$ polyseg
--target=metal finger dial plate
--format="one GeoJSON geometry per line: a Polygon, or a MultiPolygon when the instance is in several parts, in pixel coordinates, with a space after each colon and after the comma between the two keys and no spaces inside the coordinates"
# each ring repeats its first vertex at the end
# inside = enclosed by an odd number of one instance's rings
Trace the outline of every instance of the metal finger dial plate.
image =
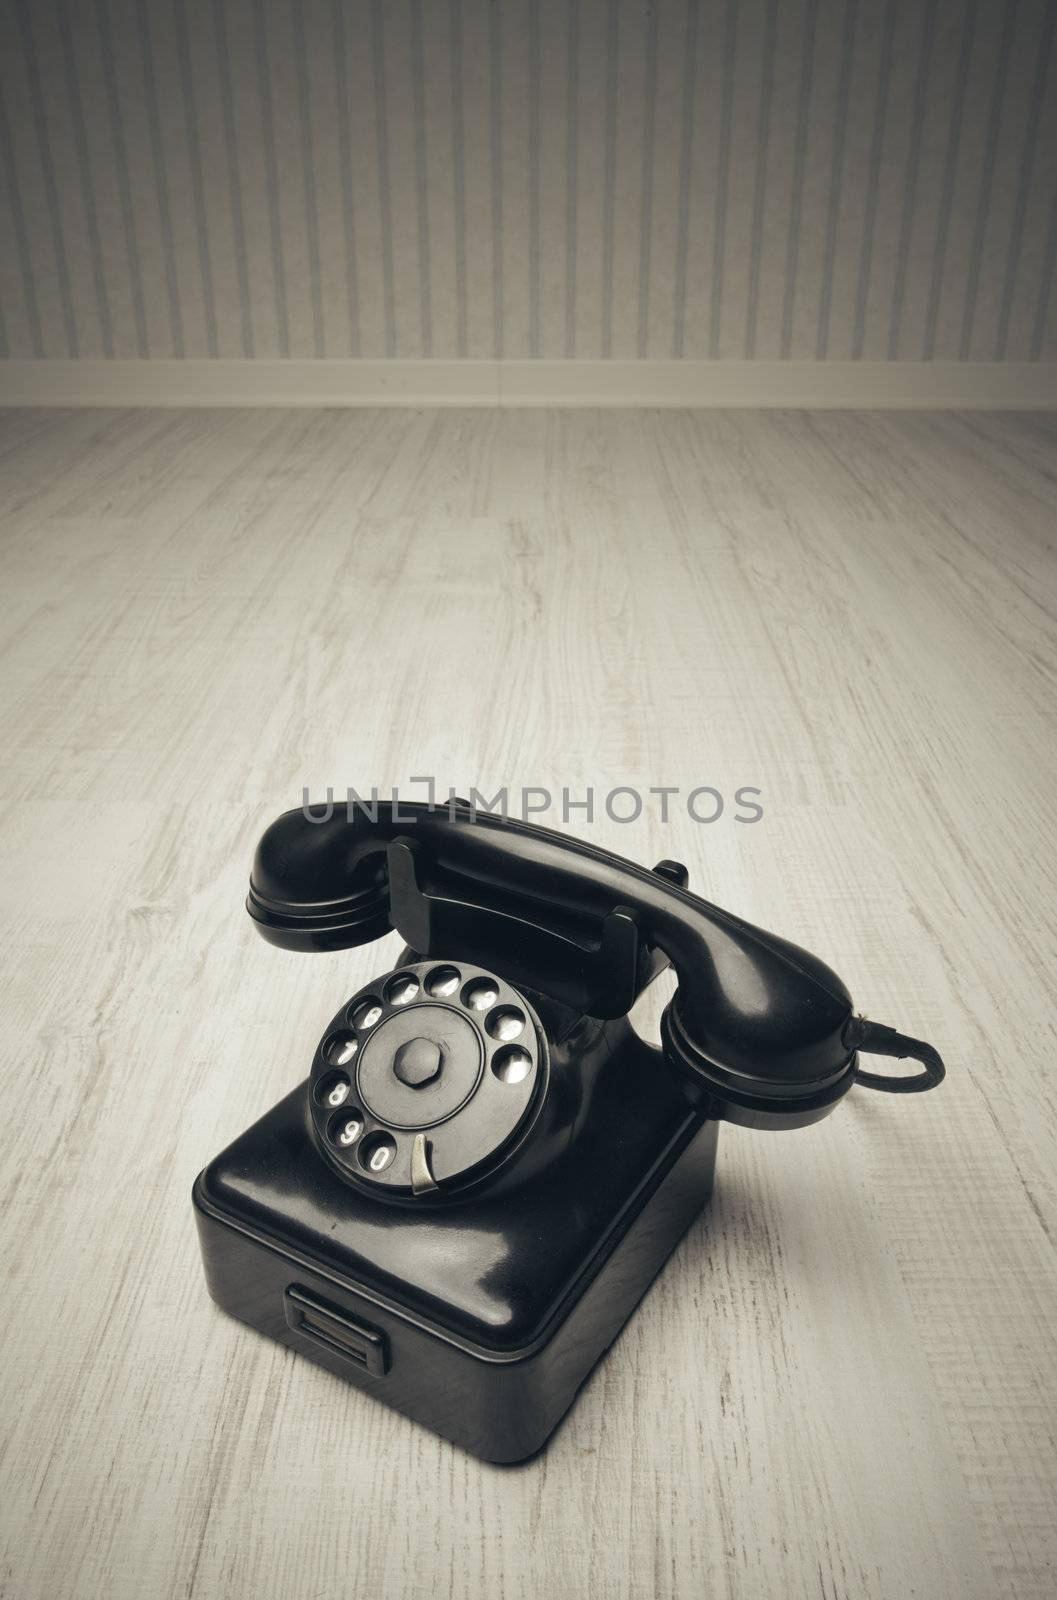
{"type": "Polygon", "coordinates": [[[418,1201],[448,1195],[500,1165],[515,1146],[541,1100],[548,1069],[546,1041],[537,1016],[523,995],[495,975],[470,963],[431,961],[405,966],[364,987],[342,1007],[321,1040],[312,1064],[309,1101],[315,1135],[328,1160],[350,1181],[381,1194],[418,1201]]]}

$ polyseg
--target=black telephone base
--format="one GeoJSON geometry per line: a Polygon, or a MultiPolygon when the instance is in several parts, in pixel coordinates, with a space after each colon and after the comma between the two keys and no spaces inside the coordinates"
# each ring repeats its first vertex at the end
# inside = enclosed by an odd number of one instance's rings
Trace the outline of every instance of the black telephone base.
{"type": "Polygon", "coordinates": [[[194,1186],[196,1216],[210,1294],[223,1309],[485,1460],[508,1463],[524,1460],[542,1447],[709,1195],[714,1171],[718,1125],[691,1108],[676,1081],[659,1069],[657,1052],[637,1038],[624,1018],[604,1025],[583,1018],[581,1031],[560,1046],[579,1062],[554,1131],[558,1153],[498,1191],[408,1217],[405,1210],[352,1188],[317,1154],[303,1083],[213,1161],[194,1186]]]}

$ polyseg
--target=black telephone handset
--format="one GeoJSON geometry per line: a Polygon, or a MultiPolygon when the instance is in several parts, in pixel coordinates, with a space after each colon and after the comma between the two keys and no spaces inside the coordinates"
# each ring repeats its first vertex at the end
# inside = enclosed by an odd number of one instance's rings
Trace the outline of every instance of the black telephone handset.
{"type": "Polygon", "coordinates": [[[893,1091],[929,1089],[943,1078],[942,1062],[930,1047],[854,1017],[849,993],[837,975],[815,956],[706,902],[687,889],[685,869],[665,861],[650,872],[622,858],[538,826],[470,811],[378,803],[375,814],[312,822],[301,812],[288,812],[269,828],[258,849],[247,907],[265,938],[288,949],[335,949],[357,945],[395,927],[416,952],[485,961],[505,976],[596,1017],[613,1018],[629,1011],[658,952],[675,967],[679,986],[665,1018],[664,1040],[669,1059],[708,1094],[715,1115],[756,1126],[799,1126],[828,1113],[856,1080],[893,1091]],[[912,1077],[880,1078],[857,1069],[856,1052],[914,1056],[925,1069],[912,1077]]]}
{"type": "Polygon", "coordinates": [[[711,1189],[718,1121],[768,1128],[802,1126],[826,1116],[855,1083],[895,1092],[925,1090],[942,1081],[944,1066],[932,1047],[855,1016],[846,986],[819,958],[692,895],[682,866],[666,860],[651,870],[550,830],[470,808],[378,803],[320,821],[299,810],[282,815],[261,838],[246,906],[264,938],[286,949],[335,951],[397,931],[407,944],[398,966],[349,998],[321,1036],[306,1086],[287,1098],[201,1174],[195,1197],[210,1289],[222,1305],[488,1459],[517,1460],[542,1444],[711,1189]],[[662,1019],[660,1051],[639,1039],[626,1018],[643,988],[670,962],[678,985],[662,1019]],[[861,1053],[915,1057],[923,1071],[907,1077],[866,1073],[861,1053]]]}

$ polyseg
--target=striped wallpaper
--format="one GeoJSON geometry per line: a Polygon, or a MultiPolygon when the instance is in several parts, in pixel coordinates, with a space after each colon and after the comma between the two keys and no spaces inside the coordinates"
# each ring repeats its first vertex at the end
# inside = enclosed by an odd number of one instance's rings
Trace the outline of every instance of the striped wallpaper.
{"type": "Polygon", "coordinates": [[[13,357],[576,357],[1040,360],[1057,358],[1057,0],[449,0],[1,0],[0,353],[13,357]]]}

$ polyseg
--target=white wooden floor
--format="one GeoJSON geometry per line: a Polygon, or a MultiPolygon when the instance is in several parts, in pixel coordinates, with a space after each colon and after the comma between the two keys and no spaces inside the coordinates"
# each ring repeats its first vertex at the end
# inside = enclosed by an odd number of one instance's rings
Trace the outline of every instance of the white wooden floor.
{"type": "Polygon", "coordinates": [[[87,411],[6,413],[0,434],[3,1000],[2,1594],[13,1597],[317,1596],[556,1597],[1048,1597],[1056,1593],[1055,971],[1057,967],[1057,417],[1008,415],[87,411]],[[916,1100],[857,1093],[818,1128],[781,1135],[723,1131],[717,1193],[541,1458],[520,1469],[489,1469],[221,1315],[204,1294],[189,1199],[196,1169],[304,1075],[320,1026],[390,951],[303,958],[264,946],[241,909],[252,848],[261,827],[309,786],[390,784],[428,773],[458,786],[761,788],[761,823],[597,819],[588,836],[645,862],[675,855],[709,897],[812,948],[840,970],[867,1014],[934,1041],[949,1062],[944,1089],[916,1100]]]}

